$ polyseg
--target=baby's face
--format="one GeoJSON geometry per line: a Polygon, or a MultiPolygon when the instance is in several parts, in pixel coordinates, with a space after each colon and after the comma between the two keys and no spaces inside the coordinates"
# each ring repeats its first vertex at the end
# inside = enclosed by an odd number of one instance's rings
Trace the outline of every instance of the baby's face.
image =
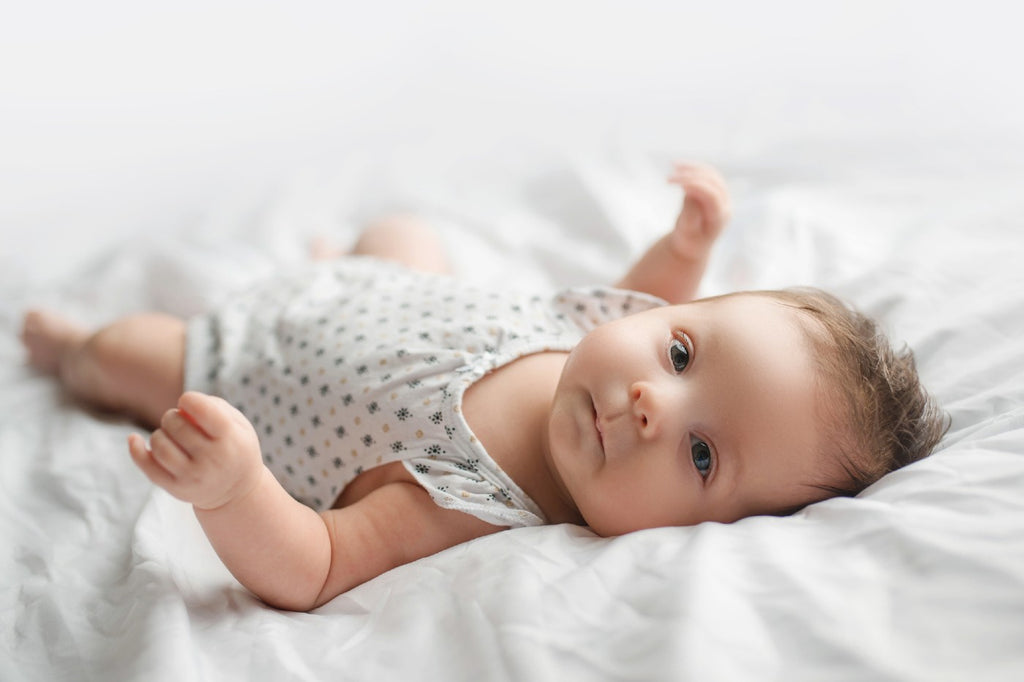
{"type": "Polygon", "coordinates": [[[751,515],[780,512],[826,497],[815,485],[828,482],[820,456],[816,382],[813,357],[796,311],[768,297],[743,295],[655,309],[600,326],[585,337],[568,358],[557,389],[549,422],[550,463],[589,526],[600,535],[614,535],[645,528],[694,524],[708,520],[729,522],[751,515]]]}

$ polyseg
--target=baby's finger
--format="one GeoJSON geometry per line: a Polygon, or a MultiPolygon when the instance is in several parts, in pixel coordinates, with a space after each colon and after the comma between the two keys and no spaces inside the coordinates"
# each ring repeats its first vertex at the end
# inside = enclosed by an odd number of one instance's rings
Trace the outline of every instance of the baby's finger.
{"type": "Polygon", "coordinates": [[[699,202],[705,211],[711,213],[717,213],[723,205],[727,203],[728,198],[721,189],[705,178],[688,178],[683,184],[686,200],[699,202]]]}
{"type": "Polygon", "coordinates": [[[727,217],[730,211],[728,190],[720,177],[716,177],[701,173],[686,177],[682,182],[687,199],[697,200],[709,214],[727,217]]]}
{"type": "Polygon", "coordinates": [[[717,185],[724,187],[726,183],[722,175],[713,167],[705,164],[689,163],[675,163],[673,172],[669,175],[670,179],[689,177],[687,178],[702,178],[711,183],[717,185]]]}
{"type": "Polygon", "coordinates": [[[714,167],[704,164],[689,162],[677,162],[673,164],[673,171],[669,174],[672,176],[683,174],[714,176],[719,176],[718,172],[714,167]]]}
{"type": "Polygon", "coordinates": [[[695,168],[682,166],[677,168],[671,173],[670,173],[667,179],[669,183],[681,185],[685,184],[689,180],[695,177],[698,174],[695,168]]]}
{"type": "Polygon", "coordinates": [[[710,178],[696,171],[684,171],[668,178],[668,182],[681,187],[686,194],[690,194],[697,189],[702,188],[709,191],[723,191],[725,186],[719,186],[710,178]]]}
{"type": "Polygon", "coordinates": [[[183,394],[179,399],[178,406],[184,417],[212,439],[221,438],[229,432],[234,423],[233,412],[238,412],[231,405],[222,399],[201,393],[192,391],[183,394]]]}
{"type": "Polygon", "coordinates": [[[687,166],[677,168],[675,172],[668,177],[670,183],[681,185],[685,188],[692,186],[703,186],[720,193],[726,192],[726,184],[724,179],[717,171],[708,167],[687,166]]]}
{"type": "Polygon", "coordinates": [[[153,459],[152,453],[147,447],[144,439],[137,434],[129,434],[128,441],[129,451],[133,461],[151,482],[165,489],[174,484],[176,479],[153,459]]]}
{"type": "Polygon", "coordinates": [[[673,167],[676,171],[685,170],[708,171],[714,171],[713,167],[708,165],[692,161],[673,161],[673,167]]]}
{"type": "Polygon", "coordinates": [[[192,465],[192,461],[188,454],[168,435],[162,430],[156,430],[150,438],[150,451],[154,460],[165,470],[177,479],[181,477],[188,467],[192,465]]]}
{"type": "Polygon", "coordinates": [[[701,162],[689,160],[685,161],[672,161],[673,168],[680,169],[680,168],[697,169],[708,172],[716,173],[718,172],[715,166],[701,162]]]}
{"type": "Polygon", "coordinates": [[[209,442],[209,438],[195,423],[189,416],[177,408],[166,411],[161,420],[160,429],[170,437],[181,449],[187,455],[194,458],[209,442]]]}

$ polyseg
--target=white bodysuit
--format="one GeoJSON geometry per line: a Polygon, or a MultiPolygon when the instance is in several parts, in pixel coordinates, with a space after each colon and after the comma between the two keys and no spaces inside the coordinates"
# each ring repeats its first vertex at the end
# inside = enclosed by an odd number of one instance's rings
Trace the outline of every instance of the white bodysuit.
{"type": "Polygon", "coordinates": [[[545,523],[542,511],[492,459],[477,440],[460,413],[464,389],[485,374],[527,354],[545,351],[569,351],[587,331],[601,323],[665,303],[642,293],[603,288],[572,289],[550,296],[475,288],[451,277],[417,272],[371,258],[351,257],[334,262],[317,264],[258,285],[222,309],[189,321],[185,387],[222,396],[244,413],[258,433],[265,463],[293,497],[319,511],[330,507],[347,484],[366,469],[399,460],[439,506],[463,511],[495,525],[518,527],[545,523]]]}

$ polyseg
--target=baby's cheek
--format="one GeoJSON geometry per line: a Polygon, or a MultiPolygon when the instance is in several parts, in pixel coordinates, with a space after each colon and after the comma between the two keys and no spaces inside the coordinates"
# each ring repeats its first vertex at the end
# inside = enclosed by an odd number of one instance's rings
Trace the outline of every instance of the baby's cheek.
{"type": "Polygon", "coordinates": [[[577,354],[580,363],[586,365],[588,370],[604,374],[612,372],[632,355],[635,351],[635,341],[631,341],[624,333],[620,333],[622,325],[616,321],[599,327],[588,334],[577,346],[573,353],[577,354]]]}

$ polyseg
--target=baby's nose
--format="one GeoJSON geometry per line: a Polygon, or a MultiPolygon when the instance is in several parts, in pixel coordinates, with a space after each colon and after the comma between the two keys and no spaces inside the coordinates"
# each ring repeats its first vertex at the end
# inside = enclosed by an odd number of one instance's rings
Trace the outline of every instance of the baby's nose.
{"type": "Polygon", "coordinates": [[[657,436],[661,429],[664,411],[663,407],[664,401],[656,386],[651,382],[637,381],[630,386],[630,397],[634,419],[641,437],[650,438],[657,436]]]}

